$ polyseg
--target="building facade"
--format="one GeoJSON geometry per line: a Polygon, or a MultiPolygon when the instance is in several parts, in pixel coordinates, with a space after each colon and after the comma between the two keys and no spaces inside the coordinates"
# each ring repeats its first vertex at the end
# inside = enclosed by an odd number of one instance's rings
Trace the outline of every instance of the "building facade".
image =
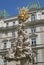
{"type": "MultiPolygon", "coordinates": [[[[37,49],[33,49],[37,51],[35,52],[36,53],[34,57],[35,65],[44,65],[44,8],[40,8],[39,5],[36,3],[31,4],[31,6],[29,7],[29,19],[27,20],[28,22],[27,22],[27,25],[25,29],[25,31],[27,31],[28,35],[29,35],[29,41],[30,41],[31,46],[36,47],[37,46],[37,49]]],[[[17,16],[14,16],[14,17],[2,18],[2,19],[0,19],[0,65],[6,65],[7,64],[7,65],[20,65],[20,62],[19,61],[18,62],[13,61],[5,63],[6,61],[4,61],[4,52],[7,52],[7,50],[4,50],[4,49],[10,49],[14,43],[15,41],[14,38],[16,37],[17,38],[18,35],[18,24],[19,24],[18,17],[17,16]],[[2,57],[3,56],[3,57],[2,57]],[[4,63],[5,63],[5,64],[4,63]]]]}

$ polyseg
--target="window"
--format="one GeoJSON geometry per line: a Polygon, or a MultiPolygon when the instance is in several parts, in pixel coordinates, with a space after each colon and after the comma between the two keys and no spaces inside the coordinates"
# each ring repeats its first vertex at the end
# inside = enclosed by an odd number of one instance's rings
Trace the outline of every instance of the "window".
{"type": "Polygon", "coordinates": [[[36,45],[36,38],[33,38],[31,39],[32,45],[36,45]]]}
{"type": "Polygon", "coordinates": [[[37,63],[38,61],[37,54],[38,56],[37,50],[33,50],[33,51],[34,63],[37,63]]]}
{"type": "Polygon", "coordinates": [[[32,33],[36,32],[36,28],[32,28],[31,30],[31,34],[32,33]]]}
{"type": "Polygon", "coordinates": [[[4,49],[6,49],[7,45],[7,43],[4,43],[4,49]]]}
{"type": "Polygon", "coordinates": [[[3,58],[3,65],[7,65],[6,59],[3,58]]]}
{"type": "Polygon", "coordinates": [[[15,35],[15,32],[13,30],[12,32],[12,37],[16,36],[15,35]]]}
{"type": "Polygon", "coordinates": [[[34,58],[34,61],[36,64],[37,60],[37,54],[34,58]]]}
{"type": "Polygon", "coordinates": [[[15,26],[15,22],[13,22],[13,26],[15,26]]]}
{"type": "Polygon", "coordinates": [[[35,21],[36,19],[35,13],[31,15],[31,21],[35,21]]]}
{"type": "Polygon", "coordinates": [[[8,23],[6,23],[6,27],[8,27],[8,23]]]}

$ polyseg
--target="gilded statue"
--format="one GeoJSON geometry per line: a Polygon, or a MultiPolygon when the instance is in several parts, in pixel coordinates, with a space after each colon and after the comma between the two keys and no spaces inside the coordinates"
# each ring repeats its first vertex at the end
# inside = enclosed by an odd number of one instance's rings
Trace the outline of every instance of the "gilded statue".
{"type": "Polygon", "coordinates": [[[24,22],[25,21],[29,18],[29,10],[25,7],[24,7],[19,10],[18,18],[19,20],[24,22]]]}

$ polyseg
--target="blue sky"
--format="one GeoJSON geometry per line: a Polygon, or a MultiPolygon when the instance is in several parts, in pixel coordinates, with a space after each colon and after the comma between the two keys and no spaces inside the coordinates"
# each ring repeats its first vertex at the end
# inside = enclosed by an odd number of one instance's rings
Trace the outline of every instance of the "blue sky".
{"type": "MultiPolygon", "coordinates": [[[[4,10],[5,9],[9,14],[10,15],[12,16],[17,14],[18,12],[18,8],[17,10],[18,6],[20,8],[24,6],[27,6],[31,3],[35,1],[37,2],[37,0],[0,0],[0,10],[4,10]]],[[[38,0],[41,7],[44,7],[44,0],[38,0]]]]}

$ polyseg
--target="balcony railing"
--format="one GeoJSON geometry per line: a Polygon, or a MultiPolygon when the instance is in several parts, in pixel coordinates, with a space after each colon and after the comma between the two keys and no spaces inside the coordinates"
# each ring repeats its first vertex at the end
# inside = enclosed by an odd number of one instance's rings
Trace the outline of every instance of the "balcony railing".
{"type": "Polygon", "coordinates": [[[0,49],[0,55],[4,55],[4,54],[8,53],[8,49],[0,49]]]}
{"type": "Polygon", "coordinates": [[[16,25],[14,26],[10,26],[4,27],[0,27],[0,31],[4,31],[11,30],[17,29],[19,27],[16,25]]]}
{"type": "Polygon", "coordinates": [[[40,25],[44,25],[44,19],[37,20],[37,19],[33,21],[30,21],[26,24],[29,26],[40,25]]]}
{"type": "Polygon", "coordinates": [[[34,49],[38,50],[39,49],[44,49],[44,44],[38,44],[34,45],[31,45],[31,48],[34,49]]]}

